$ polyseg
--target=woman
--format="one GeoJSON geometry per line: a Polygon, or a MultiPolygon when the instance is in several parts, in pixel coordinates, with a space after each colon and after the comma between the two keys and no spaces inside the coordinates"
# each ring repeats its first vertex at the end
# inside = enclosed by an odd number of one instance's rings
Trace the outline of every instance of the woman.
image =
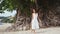
{"type": "Polygon", "coordinates": [[[39,29],[39,24],[37,19],[38,15],[39,14],[35,12],[35,9],[33,9],[32,18],[31,25],[32,31],[36,34],[35,31],[37,29],[39,29]]]}

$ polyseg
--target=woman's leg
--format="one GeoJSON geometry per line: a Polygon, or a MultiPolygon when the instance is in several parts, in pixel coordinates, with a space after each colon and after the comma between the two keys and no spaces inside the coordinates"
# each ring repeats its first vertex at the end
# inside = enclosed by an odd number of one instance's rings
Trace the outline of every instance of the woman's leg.
{"type": "Polygon", "coordinates": [[[32,33],[36,34],[35,28],[34,30],[33,28],[31,32],[34,32],[32,33]]]}

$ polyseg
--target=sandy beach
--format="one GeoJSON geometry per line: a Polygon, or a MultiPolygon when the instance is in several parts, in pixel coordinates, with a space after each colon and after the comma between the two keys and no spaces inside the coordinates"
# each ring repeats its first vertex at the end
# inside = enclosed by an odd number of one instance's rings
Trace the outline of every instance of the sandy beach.
{"type": "MultiPolygon", "coordinates": [[[[36,30],[36,34],[60,34],[60,27],[51,27],[47,28],[43,28],[36,30]]],[[[26,31],[22,31],[10,32],[1,32],[4,30],[8,27],[12,25],[9,23],[5,23],[1,25],[0,26],[0,34],[33,34],[35,33],[31,32],[31,30],[26,31]]]]}

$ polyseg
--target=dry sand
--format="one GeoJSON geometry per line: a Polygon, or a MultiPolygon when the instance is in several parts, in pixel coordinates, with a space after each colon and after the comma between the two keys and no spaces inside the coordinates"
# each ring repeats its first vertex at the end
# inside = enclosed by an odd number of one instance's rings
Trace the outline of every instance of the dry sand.
{"type": "MultiPolygon", "coordinates": [[[[48,28],[40,29],[36,30],[36,34],[60,34],[60,27],[52,27],[48,28]]],[[[27,30],[29,31],[23,31],[11,32],[0,32],[0,34],[34,34],[34,33],[30,31],[32,30],[27,30]]],[[[12,25],[9,23],[6,24],[0,25],[0,31],[4,30],[5,29],[10,26],[12,25]]]]}

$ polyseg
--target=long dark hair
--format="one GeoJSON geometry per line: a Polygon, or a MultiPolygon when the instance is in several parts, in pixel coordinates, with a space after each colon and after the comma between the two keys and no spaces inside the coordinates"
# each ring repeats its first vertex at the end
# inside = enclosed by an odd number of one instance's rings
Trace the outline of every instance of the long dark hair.
{"type": "Polygon", "coordinates": [[[32,11],[33,14],[35,10],[35,13],[39,13],[38,12],[37,10],[33,8],[32,11]]]}

